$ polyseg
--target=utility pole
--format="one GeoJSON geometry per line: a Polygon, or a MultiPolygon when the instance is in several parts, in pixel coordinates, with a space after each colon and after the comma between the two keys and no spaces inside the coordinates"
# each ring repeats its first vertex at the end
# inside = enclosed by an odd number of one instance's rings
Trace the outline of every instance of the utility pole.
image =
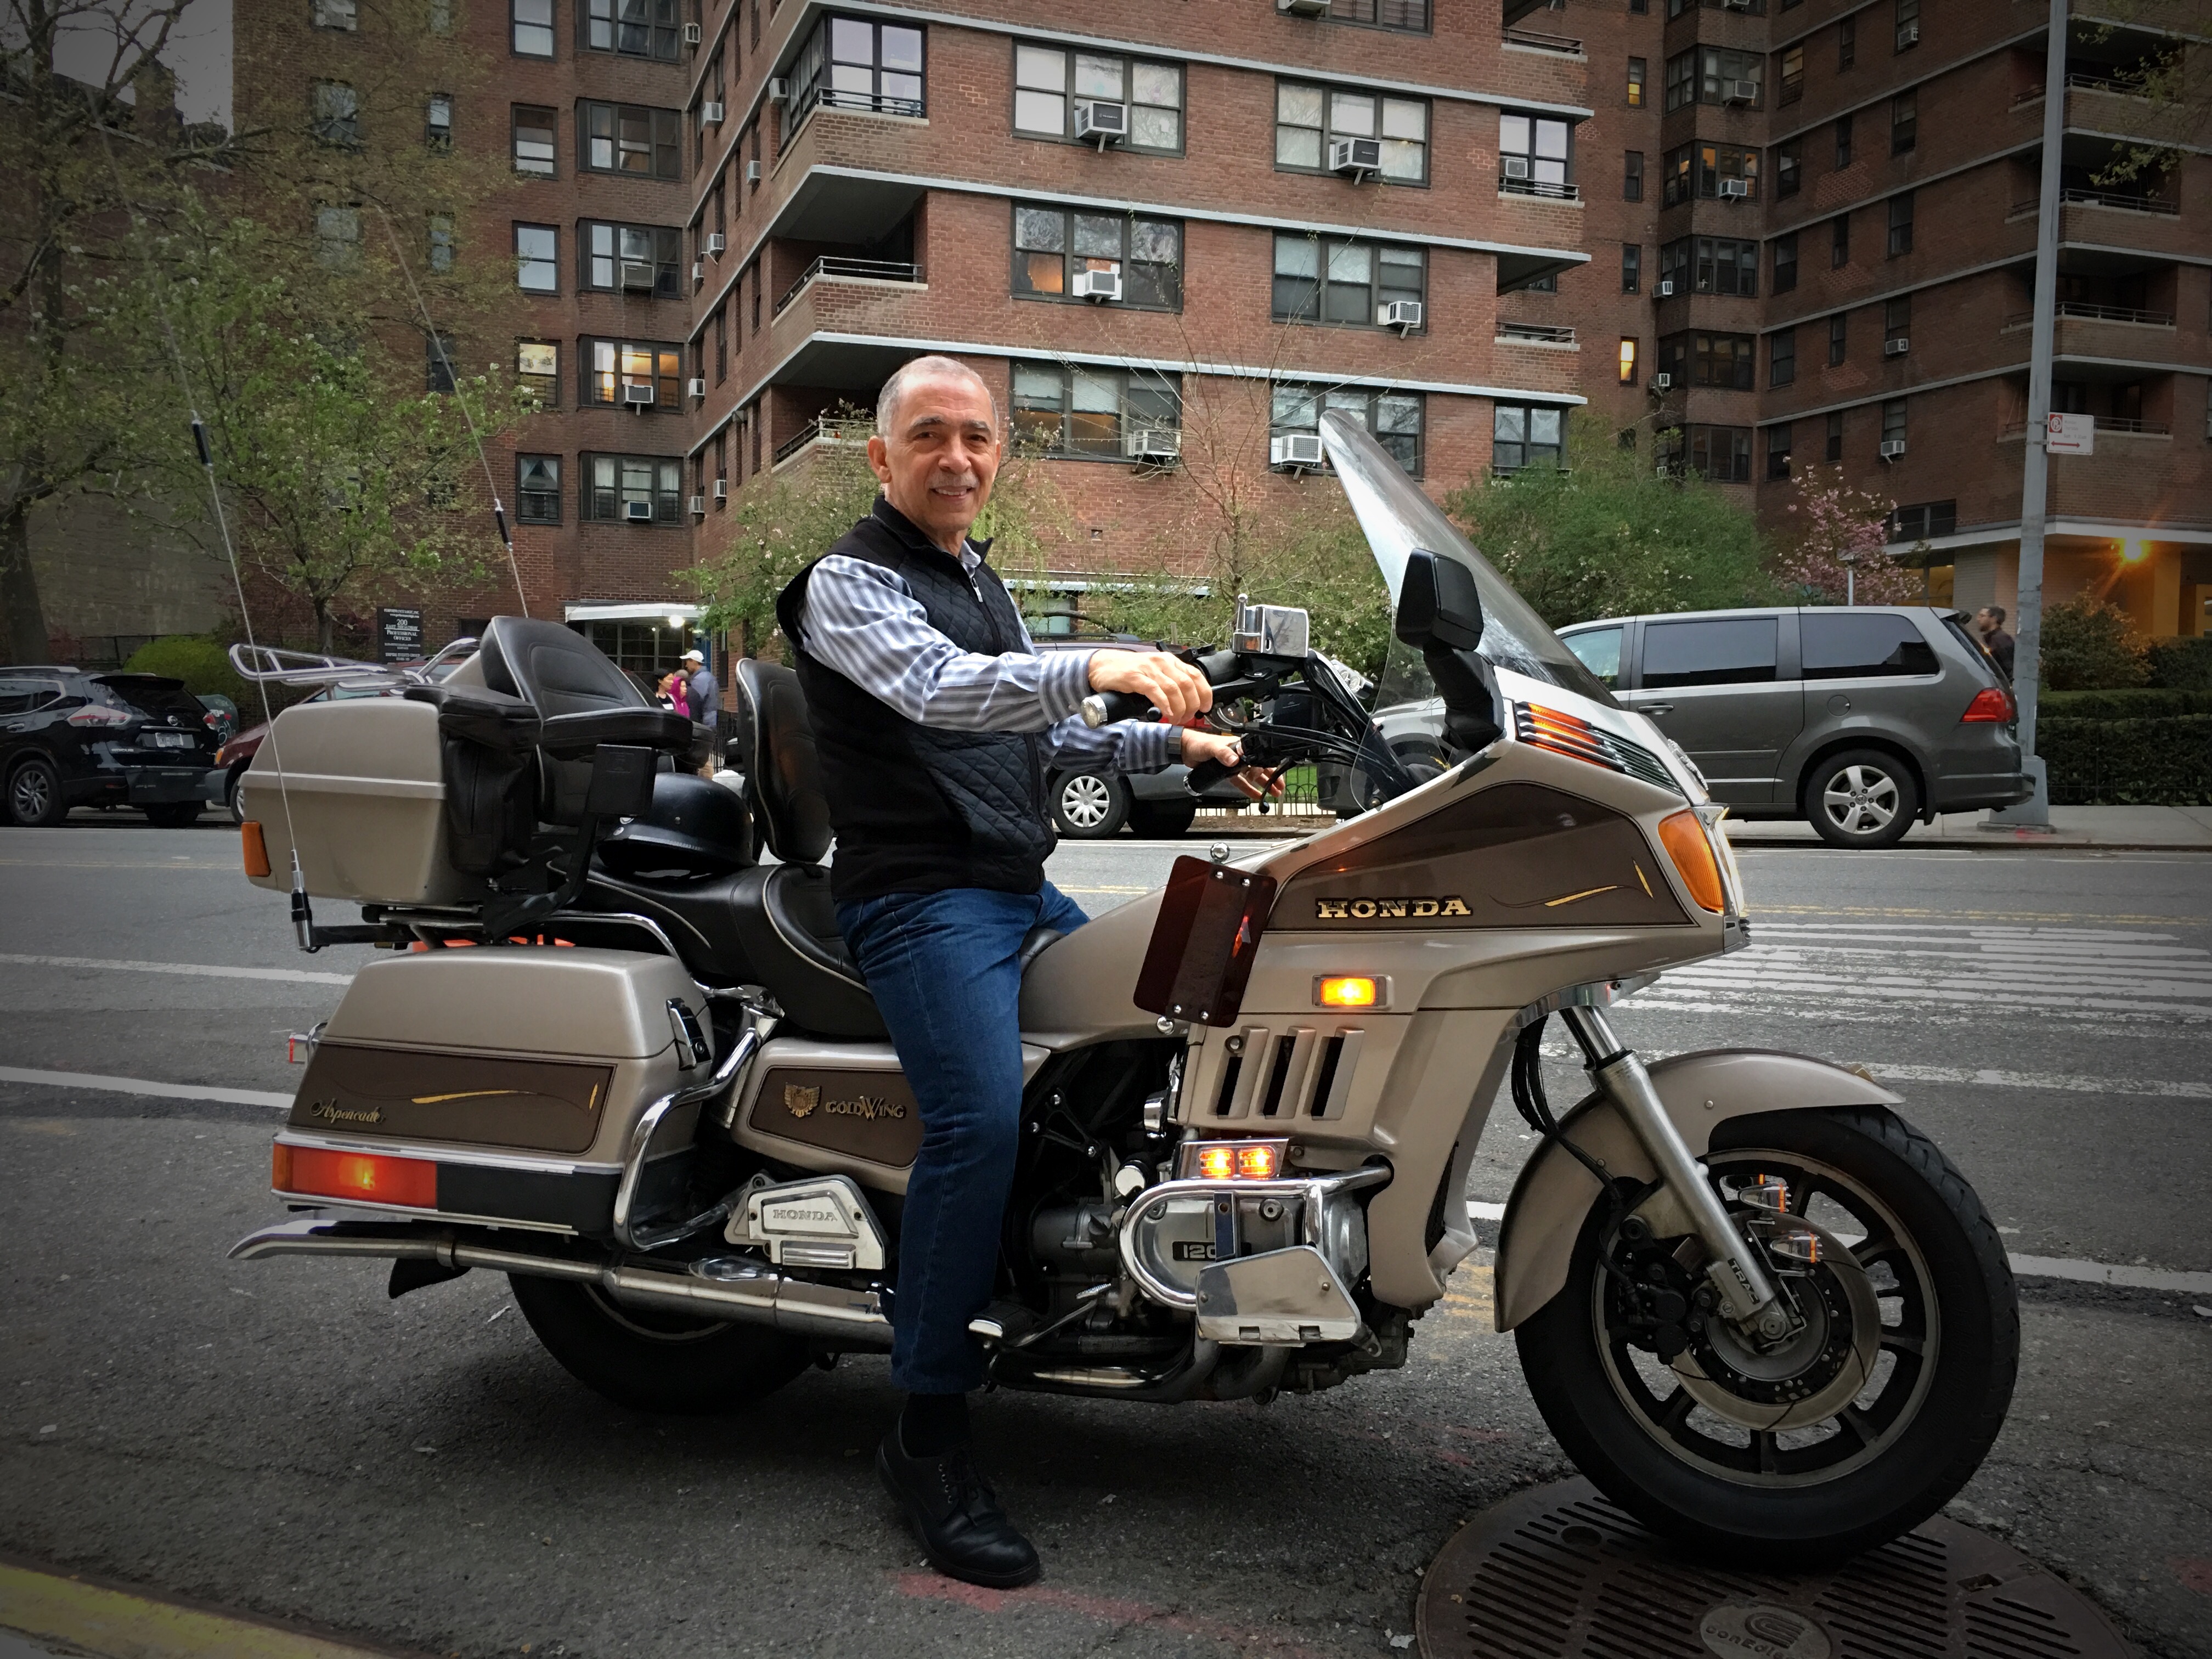
{"type": "Polygon", "coordinates": [[[2066,89],[2067,31],[2069,0],[2050,0],[2030,373],[2016,591],[2014,684],[2023,767],[2035,790],[2026,802],[1990,812],[1984,825],[1993,828],[2049,829],[2049,796],[2046,768],[2035,750],[2049,459],[2045,446],[2051,395],[2061,201],[2060,180],[2066,89]]]}

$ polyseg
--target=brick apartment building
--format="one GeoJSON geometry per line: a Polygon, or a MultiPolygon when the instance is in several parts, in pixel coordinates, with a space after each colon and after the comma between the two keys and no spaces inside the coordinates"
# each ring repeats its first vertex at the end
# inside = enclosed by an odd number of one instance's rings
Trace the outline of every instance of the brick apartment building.
{"type": "MultiPolygon", "coordinates": [[[[1897,500],[1891,554],[1924,560],[1935,602],[2013,606],[2016,582],[2049,9],[2041,0],[1575,0],[1563,10],[1533,11],[1586,57],[1593,118],[1577,132],[1590,262],[1562,276],[1556,298],[1528,297],[1577,331],[1594,414],[1659,432],[1662,457],[1754,491],[1764,518],[1775,524],[1793,464],[1841,461],[1850,482],[1897,500]],[[1618,342],[1610,386],[1595,372],[1618,342]]],[[[2152,117],[2148,101],[2115,91],[2115,77],[2184,40],[2205,51],[2201,7],[2075,0],[2068,37],[2053,409],[2094,415],[2096,454],[2051,458],[2045,599],[2106,593],[2152,635],[2199,635],[2212,626],[2212,154],[2186,152],[2172,171],[2107,190],[2093,179],[2152,117]]]]}

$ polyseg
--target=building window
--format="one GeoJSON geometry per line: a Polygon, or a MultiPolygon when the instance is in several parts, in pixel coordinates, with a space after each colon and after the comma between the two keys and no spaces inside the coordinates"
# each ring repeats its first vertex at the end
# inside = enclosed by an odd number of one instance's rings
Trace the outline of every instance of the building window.
{"type": "Polygon", "coordinates": [[[1382,307],[1395,301],[1425,301],[1425,255],[1421,249],[1279,233],[1274,239],[1272,314],[1277,321],[1314,322],[1374,327],[1381,325],[1382,307]]]}
{"type": "Polygon", "coordinates": [[[1842,268],[1850,263],[1850,222],[1848,214],[1838,216],[1831,223],[1831,269],[1842,268]]]}
{"type": "Polygon", "coordinates": [[[1841,462],[1844,451],[1844,416],[1842,411],[1833,411],[1827,415],[1824,453],[1825,460],[1830,463],[1841,462]]]}
{"type": "Polygon", "coordinates": [[[1677,476],[1686,473],[1717,483],[1751,483],[1751,428],[1705,425],[1695,425],[1662,433],[1659,448],[1661,465],[1677,476]]]}
{"type": "Polygon", "coordinates": [[[1798,233],[1791,232],[1778,237],[1773,244],[1772,258],[1772,292],[1778,295],[1793,290],[1797,284],[1798,265],[1798,233]]]}
{"type": "Polygon", "coordinates": [[[1766,478],[1770,481],[1787,480],[1791,474],[1792,428],[1790,423],[1784,422],[1767,428],[1766,478]]]}
{"type": "Polygon", "coordinates": [[[1671,21],[1702,6],[1706,9],[1723,9],[1744,11],[1754,15],[1764,15],[1766,9],[1765,0],[1668,0],[1667,15],[1671,21]]]}
{"type": "Polygon", "coordinates": [[[717,305],[714,316],[713,324],[714,341],[715,382],[720,386],[726,381],[728,362],[728,301],[717,305]]]}
{"type": "Polygon", "coordinates": [[[452,148],[453,118],[453,99],[449,94],[435,93],[429,95],[426,102],[425,117],[425,143],[434,152],[449,153],[452,148]]]}
{"type": "Polygon", "coordinates": [[[587,367],[581,396],[585,404],[620,406],[629,403],[670,414],[681,413],[681,348],[672,343],[587,339],[584,343],[587,367]],[[634,387],[647,395],[635,396],[634,387]]]}
{"type": "Polygon", "coordinates": [[[1429,111],[1426,102],[1289,82],[1277,82],[1276,164],[1279,170],[1319,172],[1326,170],[1330,145],[1340,139],[1378,138],[1382,177],[1398,183],[1423,184],[1427,181],[1429,111]]]}
{"type": "Polygon", "coordinates": [[[512,107],[512,145],[514,169],[519,173],[537,177],[552,178],[556,172],[556,114],[552,109],[536,106],[515,106],[512,107]]]}
{"type": "Polygon", "coordinates": [[[318,28],[352,32],[357,29],[357,0],[313,0],[313,26],[318,28]]]}
{"type": "Polygon", "coordinates": [[[1121,276],[1123,305],[1167,310],[1181,309],[1182,226],[1178,221],[1076,212],[1066,209],[1014,205],[1012,293],[1021,296],[1073,299],[1075,276],[1087,271],[1117,273],[1121,276]]]}
{"type": "Polygon", "coordinates": [[[1127,149],[1179,154],[1182,147],[1183,74],[1176,64],[1016,43],[1014,127],[1019,135],[1073,142],[1076,138],[1074,106],[1079,101],[1103,100],[1127,106],[1127,131],[1121,142],[1127,149]]]}
{"type": "Polygon", "coordinates": [[[751,270],[751,291],[750,313],[750,333],[757,338],[760,331],[763,311],[763,295],[765,277],[763,270],[756,263],[751,270]]]}
{"type": "Polygon", "coordinates": [[[1893,297],[1886,301],[1884,307],[1885,344],[1910,340],[1911,329],[1911,301],[1909,294],[1893,297]]]}
{"type": "Polygon", "coordinates": [[[1838,313],[1830,318],[1828,328],[1828,364],[1832,367],[1841,366],[1846,360],[1847,346],[1846,313],[1838,313]]]}
{"type": "Polygon", "coordinates": [[[1723,197],[1758,200],[1759,151],[1741,147],[1707,143],[1692,143],[1668,152],[1664,159],[1663,205],[1674,206],[1698,198],[1711,199],[1723,197]],[[1736,181],[1743,186],[1741,191],[1724,187],[1725,181],[1736,181]]]}
{"type": "Polygon", "coordinates": [[[1887,252],[1890,258],[1911,252],[1913,243],[1914,193],[1906,191],[1890,198],[1887,207],[1887,252]]]}
{"type": "Polygon", "coordinates": [[[1774,155],[1777,199],[1784,199],[1796,195],[1801,188],[1802,173],[1802,142],[1801,138],[1792,138],[1778,145],[1774,155]]]}
{"type": "Polygon", "coordinates": [[[1884,401],[1881,406],[1881,441],[1886,445],[1892,442],[1904,442],[1906,436],[1906,399],[1899,398],[1884,401]]]}
{"type": "Polygon", "coordinates": [[[1779,387],[1793,384],[1795,380],[1796,355],[1796,330],[1792,327],[1778,331],[1770,337],[1770,386],[1779,387]]]}
{"type": "Polygon", "coordinates": [[[926,114],[924,31],[916,27],[831,15],[819,21],[791,67],[790,95],[783,106],[781,135],[785,144],[817,106],[918,118],[926,114]]]}
{"type": "Polygon", "coordinates": [[[452,214],[436,213],[429,216],[428,224],[427,256],[428,268],[434,273],[447,273],[453,270],[456,256],[455,222],[452,214]]]}
{"type": "MultiPolygon", "coordinates": [[[[1956,501],[1953,500],[1897,507],[1893,511],[1888,540],[1893,543],[1927,540],[1955,533],[1957,524],[1956,501]]],[[[1926,666],[1917,671],[1933,673],[1936,669],[1931,654],[1926,666]]],[[[1893,668],[1881,672],[1898,672],[1893,668]]]]}
{"type": "Polygon", "coordinates": [[[1127,454],[1127,441],[1142,431],[1179,433],[1181,427],[1180,376],[1018,361],[1012,367],[1013,407],[1011,422],[1016,439],[1038,452],[1059,456],[1120,459],[1127,454]]]}
{"type": "Polygon", "coordinates": [[[546,454],[519,454],[517,458],[518,522],[531,524],[556,525],[562,523],[561,456],[546,454]]]}
{"type": "Polygon", "coordinates": [[[1683,238],[1662,246],[1660,270],[1662,281],[1673,280],[1677,295],[1691,290],[1741,297],[1756,297],[1759,246],[1755,242],[1723,238],[1683,238]]]}
{"type": "Polygon", "coordinates": [[[1639,341],[1630,337],[1620,339],[1617,359],[1619,384],[1632,386],[1638,383],[1639,341]]]}
{"type": "Polygon", "coordinates": [[[425,337],[425,389],[430,393],[450,393],[455,390],[456,381],[453,362],[454,343],[450,336],[433,333],[425,337]]]}
{"type": "Polygon", "coordinates": [[[1727,389],[1751,390],[1754,387],[1756,337],[1749,335],[1687,331],[1666,337],[1659,342],[1659,369],[1673,376],[1675,384],[1727,389]]]}
{"type": "Polygon", "coordinates": [[[515,255],[518,270],[518,286],[525,292],[550,295],[558,292],[557,262],[557,228],[548,226],[517,224],[514,227],[515,255]]]}
{"type": "Polygon", "coordinates": [[[1623,197],[1626,201],[1642,201],[1644,195],[1644,152],[1631,150],[1625,152],[1623,197]]]}
{"type": "Polygon", "coordinates": [[[1426,32],[1430,27],[1430,0],[1333,0],[1328,10],[1328,21],[1354,23],[1407,32],[1426,32]]]}
{"type": "Polygon", "coordinates": [[[589,486],[580,503],[582,516],[594,520],[650,522],[664,526],[681,523],[682,463],[678,459],[635,455],[587,454],[582,458],[589,486]],[[647,510],[642,514],[634,510],[641,503],[647,510]]]}
{"type": "Polygon", "coordinates": [[[1891,148],[1893,156],[1911,153],[1917,146],[1917,89],[1909,89],[1894,96],[1891,101],[1891,148]]]}
{"type": "Polygon", "coordinates": [[[580,165],[586,169],[667,179],[681,178],[681,113],[675,110],[586,101],[580,105],[580,165]]]}
{"type": "Polygon", "coordinates": [[[553,0],[510,0],[513,51],[516,55],[547,58],[555,57],[553,0]]]}
{"type": "Polygon", "coordinates": [[[1640,58],[1629,58],[1627,61],[1626,100],[1629,107],[1639,108],[1644,106],[1646,74],[1646,59],[1640,58]]]}
{"type": "Polygon", "coordinates": [[[1621,256],[1621,277],[1622,293],[1635,294],[1640,292],[1641,247],[1637,244],[1623,244],[1621,256]]]}
{"type": "Polygon", "coordinates": [[[1571,179],[1570,124],[1559,119],[1504,112],[1500,117],[1501,188],[1508,191],[1571,199],[1577,194],[1571,179]]]}
{"type": "Polygon", "coordinates": [[[1270,436],[1297,433],[1317,433],[1320,416],[1328,410],[1341,410],[1358,420],[1409,475],[1420,477],[1424,464],[1425,400],[1421,394],[1389,391],[1373,392],[1360,388],[1332,389],[1279,383],[1272,390],[1270,436]]]}
{"type": "Polygon", "coordinates": [[[1492,471],[1500,474],[1515,472],[1532,465],[1564,465],[1566,410],[1555,406],[1499,403],[1494,407],[1492,471]]]}
{"type": "Polygon", "coordinates": [[[1803,92],[1804,51],[1802,44],[1785,49],[1779,56],[1779,105],[1790,105],[1799,101],[1803,92]]]}
{"type": "Polygon", "coordinates": [[[559,407],[559,346],[556,343],[540,341],[520,341],[517,343],[516,371],[519,381],[533,392],[541,410],[559,407]]]}
{"type": "Polygon", "coordinates": [[[314,137],[322,144],[344,148],[358,148],[362,136],[359,99],[356,88],[343,82],[319,81],[313,83],[311,126],[314,137]]]}
{"type": "Polygon", "coordinates": [[[678,58],[679,35],[677,0],[580,0],[584,29],[583,44],[587,50],[674,61],[678,58]]]}
{"type": "Polygon", "coordinates": [[[1629,0],[1628,9],[1631,14],[1638,15],[1648,15],[1649,9],[1649,0],[1629,0]]]}
{"type": "Polygon", "coordinates": [[[337,270],[351,270],[357,266],[361,238],[360,210],[356,207],[325,205],[316,209],[316,263],[324,269],[337,270]]]}
{"type": "Polygon", "coordinates": [[[681,230],[670,227],[652,227],[586,222],[579,227],[585,247],[581,284],[587,289],[670,299],[680,297],[681,230]]]}
{"type": "Polygon", "coordinates": [[[1895,0],[1894,49],[1898,53],[1911,49],[1918,44],[1919,33],[1920,0],[1895,0]]]}
{"type": "Polygon", "coordinates": [[[1856,29],[1856,17],[1855,14],[1840,19],[1837,27],[1838,61],[1837,65],[1838,72],[1849,70],[1855,64],[1856,29]]]}
{"type": "Polygon", "coordinates": [[[1849,113],[1838,117],[1835,124],[1834,167],[1838,169],[1846,168],[1851,164],[1854,152],[1854,117],[1849,113]]]}
{"type": "Polygon", "coordinates": [[[1698,45],[1667,60],[1664,109],[1668,112],[1694,103],[1761,107],[1765,58],[1762,53],[1698,45]]]}
{"type": "Polygon", "coordinates": [[[717,483],[722,486],[714,504],[717,511],[725,510],[728,474],[728,431],[726,427],[716,433],[713,441],[713,475],[717,483]]]}

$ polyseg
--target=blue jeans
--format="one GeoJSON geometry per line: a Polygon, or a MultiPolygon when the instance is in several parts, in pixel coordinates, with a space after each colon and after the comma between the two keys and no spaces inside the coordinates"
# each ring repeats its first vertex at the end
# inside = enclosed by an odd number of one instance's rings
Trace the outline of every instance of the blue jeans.
{"type": "Polygon", "coordinates": [[[1088,918],[1048,882],[1033,896],[975,889],[892,894],[839,906],[838,925],[870,988],[920,1108],[924,1133],[908,1188],[902,1225],[894,1314],[893,1382],[909,1393],[948,1394],[972,1390],[983,1382],[982,1356],[966,1326],[990,1302],[995,1282],[1003,1217],[1018,1148],[1023,1081],[1018,1020],[1018,952],[1024,936],[1039,925],[1069,933],[1088,918]]]}

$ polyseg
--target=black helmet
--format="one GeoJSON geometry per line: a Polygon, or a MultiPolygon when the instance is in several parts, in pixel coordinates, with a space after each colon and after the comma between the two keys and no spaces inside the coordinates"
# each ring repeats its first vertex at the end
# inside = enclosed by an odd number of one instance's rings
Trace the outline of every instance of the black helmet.
{"type": "Polygon", "coordinates": [[[650,873],[677,872],[696,877],[723,874],[754,863],[750,802],[743,790],[686,773],[671,772],[655,775],[649,811],[627,822],[601,841],[597,853],[601,862],[616,876],[633,878],[650,873]]]}

